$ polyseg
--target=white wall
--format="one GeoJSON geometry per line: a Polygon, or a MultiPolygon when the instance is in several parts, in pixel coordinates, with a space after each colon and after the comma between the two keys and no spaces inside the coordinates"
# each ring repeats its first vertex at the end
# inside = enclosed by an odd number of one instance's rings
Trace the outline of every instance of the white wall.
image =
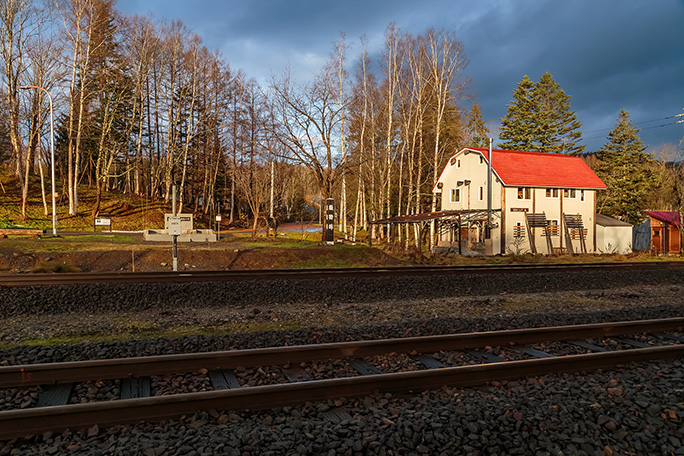
{"type": "Polygon", "coordinates": [[[627,254],[632,252],[632,226],[607,226],[597,225],[597,253],[614,253],[627,254]]]}
{"type": "MultiPolygon", "coordinates": [[[[585,243],[588,253],[593,252],[594,226],[594,206],[595,190],[584,190],[583,200],[580,188],[576,189],[574,198],[570,197],[571,191],[565,196],[562,188],[558,188],[558,197],[553,197],[553,191],[550,198],[546,196],[546,188],[531,188],[531,199],[518,199],[518,187],[506,187],[504,201],[505,237],[505,253],[513,252],[517,249],[523,253],[530,250],[530,244],[525,230],[525,241],[516,246],[514,235],[514,228],[518,222],[525,228],[525,210],[529,213],[545,213],[546,220],[556,220],[558,225],[557,234],[551,236],[552,248],[566,247],[566,242],[562,214],[580,214],[587,233],[585,243]]],[[[533,229],[536,248],[538,253],[548,253],[544,230],[540,228],[533,229]]],[[[573,248],[575,253],[581,252],[581,240],[573,240],[573,248]]]]}
{"type": "MultiPolygon", "coordinates": [[[[516,245],[514,235],[514,227],[518,221],[525,227],[525,211],[532,213],[544,212],[548,220],[558,220],[558,234],[551,237],[554,248],[565,247],[566,242],[562,218],[562,214],[581,214],[584,226],[588,231],[585,242],[588,253],[594,252],[594,210],[595,190],[584,190],[584,198],[580,189],[575,189],[575,197],[564,196],[563,189],[559,188],[557,197],[546,197],[546,188],[531,188],[531,199],[518,199],[518,187],[504,187],[493,172],[492,209],[502,209],[498,213],[495,221],[500,227],[492,231],[494,253],[508,253],[518,250],[522,253],[529,250],[529,243],[525,230],[525,241],[516,245]],[[502,234],[506,238],[501,242],[502,234]],[[499,213],[503,219],[498,219],[499,213]]],[[[487,210],[487,187],[488,167],[483,155],[477,152],[464,150],[451,157],[439,178],[435,191],[441,194],[441,210],[463,210],[478,209],[487,210]],[[454,188],[460,189],[460,201],[451,201],[451,195],[454,188]],[[479,198],[479,187],[484,189],[483,199],[479,198]],[[469,185],[464,183],[469,180],[469,185]]],[[[535,244],[539,253],[548,253],[546,239],[541,228],[535,228],[535,244]]],[[[573,248],[576,253],[581,251],[581,241],[573,240],[573,248]]]]}
{"type": "MultiPolygon", "coordinates": [[[[452,210],[487,209],[487,187],[488,167],[486,162],[481,160],[482,154],[466,150],[453,156],[447,164],[438,182],[442,183],[441,195],[441,210],[452,210]],[[454,188],[460,189],[460,202],[451,202],[451,193],[454,188]],[[480,200],[480,187],[483,187],[483,198],[480,200]],[[471,181],[467,186],[466,180],[471,181]],[[459,180],[462,184],[458,185],[459,180]]],[[[492,189],[492,208],[501,208],[501,185],[493,173],[494,185],[492,189]]]]}

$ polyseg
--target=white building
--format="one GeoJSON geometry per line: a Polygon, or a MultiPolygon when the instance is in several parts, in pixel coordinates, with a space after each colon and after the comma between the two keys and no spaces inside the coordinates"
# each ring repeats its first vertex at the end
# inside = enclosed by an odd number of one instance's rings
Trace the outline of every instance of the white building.
{"type": "Polygon", "coordinates": [[[438,238],[438,246],[448,247],[456,244],[459,239],[467,240],[468,247],[490,254],[531,252],[536,253],[559,253],[596,252],[596,191],[607,188],[581,158],[567,155],[520,151],[492,150],[491,212],[488,211],[488,197],[489,153],[487,149],[465,148],[450,157],[433,189],[433,193],[441,194],[441,211],[450,211],[450,218],[458,217],[458,223],[441,223],[438,238]],[[491,213],[491,240],[487,240],[487,228],[491,213]]]}
{"type": "Polygon", "coordinates": [[[610,217],[600,214],[596,214],[597,226],[597,252],[611,254],[611,253],[628,254],[632,252],[633,232],[633,226],[629,223],[610,217]]]}

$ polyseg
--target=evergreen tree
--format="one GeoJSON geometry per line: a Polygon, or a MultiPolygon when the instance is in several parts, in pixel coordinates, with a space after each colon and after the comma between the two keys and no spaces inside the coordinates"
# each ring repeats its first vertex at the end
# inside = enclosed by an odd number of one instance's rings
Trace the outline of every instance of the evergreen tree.
{"type": "Polygon", "coordinates": [[[470,114],[468,118],[468,121],[466,133],[467,147],[484,148],[489,147],[489,136],[490,131],[487,127],[482,117],[480,109],[477,103],[473,103],[470,114]]]}
{"type": "Polygon", "coordinates": [[[598,199],[598,209],[600,213],[621,218],[633,224],[637,224],[642,221],[644,208],[655,180],[654,171],[650,164],[653,158],[651,154],[645,152],[646,147],[639,137],[639,129],[634,126],[629,118],[629,112],[623,109],[620,113],[615,128],[608,134],[608,142],[597,153],[598,162],[595,170],[608,188],[605,192],[599,192],[598,199]]]}
{"type": "Polygon", "coordinates": [[[585,146],[578,144],[581,139],[581,134],[580,130],[581,124],[576,117],[575,112],[571,110],[569,96],[561,89],[559,84],[554,80],[551,74],[547,72],[541,77],[539,82],[535,85],[534,94],[536,106],[536,116],[538,151],[542,152],[563,153],[573,155],[581,154],[585,146]]]}
{"type": "Polygon", "coordinates": [[[525,75],[514,92],[514,102],[508,105],[508,111],[506,117],[502,119],[502,125],[499,137],[504,140],[499,146],[504,148],[576,155],[580,154],[585,146],[578,144],[581,139],[580,124],[571,108],[569,100],[570,96],[565,93],[547,71],[536,84],[525,75]]]}
{"type": "Polygon", "coordinates": [[[499,135],[499,139],[505,141],[499,144],[499,147],[503,149],[520,150],[535,150],[534,139],[535,121],[534,117],[535,105],[533,92],[534,88],[534,83],[526,74],[513,92],[514,100],[508,106],[508,111],[505,117],[501,119],[502,123],[499,135]]]}

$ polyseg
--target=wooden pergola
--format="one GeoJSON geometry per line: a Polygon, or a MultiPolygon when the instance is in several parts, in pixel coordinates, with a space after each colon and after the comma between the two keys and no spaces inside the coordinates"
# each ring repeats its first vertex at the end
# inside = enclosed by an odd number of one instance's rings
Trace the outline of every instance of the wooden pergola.
{"type": "MultiPolygon", "coordinates": [[[[422,239],[427,227],[431,225],[433,221],[437,223],[437,233],[447,229],[456,230],[458,234],[458,242],[459,254],[462,254],[461,241],[461,227],[472,222],[486,223],[488,219],[488,211],[481,209],[472,209],[470,210],[452,210],[424,213],[413,215],[398,216],[372,221],[369,223],[372,225],[389,225],[389,242],[394,242],[398,227],[406,225],[417,225],[419,233],[419,239],[422,239]]],[[[369,235],[369,246],[372,246],[372,236],[369,235]]],[[[501,209],[493,209],[491,213],[501,212],[501,209]]]]}

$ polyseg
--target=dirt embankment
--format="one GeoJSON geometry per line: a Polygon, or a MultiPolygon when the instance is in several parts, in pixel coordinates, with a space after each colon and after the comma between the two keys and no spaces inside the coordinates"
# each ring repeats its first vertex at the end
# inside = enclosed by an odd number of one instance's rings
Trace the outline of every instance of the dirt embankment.
{"type": "MultiPolygon", "coordinates": [[[[406,263],[381,251],[363,246],[341,249],[325,247],[291,248],[274,247],[242,248],[234,246],[196,246],[182,243],[178,248],[178,270],[274,269],[279,268],[323,267],[348,267],[393,265],[398,266],[406,263]]],[[[52,272],[89,272],[130,271],[143,272],[168,271],[172,269],[172,255],[171,246],[126,245],[117,248],[102,250],[27,253],[17,248],[0,248],[0,273],[52,272]]]]}

